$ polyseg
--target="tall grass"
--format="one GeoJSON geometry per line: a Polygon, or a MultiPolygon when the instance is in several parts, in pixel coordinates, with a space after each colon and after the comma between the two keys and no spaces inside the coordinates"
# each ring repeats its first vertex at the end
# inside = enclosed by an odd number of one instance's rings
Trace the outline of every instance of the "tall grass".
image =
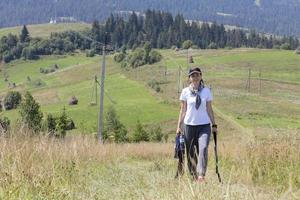
{"type": "Polygon", "coordinates": [[[210,161],[206,184],[199,184],[190,179],[187,171],[181,179],[174,179],[177,164],[173,157],[173,144],[167,143],[113,144],[100,145],[93,137],[83,136],[66,137],[63,141],[45,137],[31,137],[25,135],[21,136],[0,137],[0,199],[281,199],[296,199],[300,197],[300,163],[299,158],[300,152],[299,148],[300,142],[293,137],[284,139],[270,139],[259,142],[222,141],[219,148],[220,160],[220,169],[224,184],[219,184],[214,173],[214,164],[212,148],[210,150],[210,161]]]}

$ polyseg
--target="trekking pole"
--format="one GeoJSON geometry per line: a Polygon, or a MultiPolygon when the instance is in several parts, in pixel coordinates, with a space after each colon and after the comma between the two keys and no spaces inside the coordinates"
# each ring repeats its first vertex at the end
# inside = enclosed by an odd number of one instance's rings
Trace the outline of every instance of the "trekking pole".
{"type": "Polygon", "coordinates": [[[216,160],[216,173],[218,177],[219,182],[222,183],[221,177],[219,172],[218,165],[218,160],[217,145],[217,133],[215,132],[213,132],[214,144],[215,162],[216,160]]]}

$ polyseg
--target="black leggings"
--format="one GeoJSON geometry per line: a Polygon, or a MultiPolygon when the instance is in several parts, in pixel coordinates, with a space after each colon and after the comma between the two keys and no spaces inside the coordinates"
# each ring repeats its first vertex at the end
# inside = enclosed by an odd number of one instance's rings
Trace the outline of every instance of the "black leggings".
{"type": "Polygon", "coordinates": [[[211,128],[210,124],[206,124],[204,125],[198,125],[194,126],[190,125],[185,125],[185,141],[187,154],[188,168],[191,175],[195,178],[196,178],[200,175],[204,177],[207,169],[208,155],[208,148],[211,132],[211,128]]]}

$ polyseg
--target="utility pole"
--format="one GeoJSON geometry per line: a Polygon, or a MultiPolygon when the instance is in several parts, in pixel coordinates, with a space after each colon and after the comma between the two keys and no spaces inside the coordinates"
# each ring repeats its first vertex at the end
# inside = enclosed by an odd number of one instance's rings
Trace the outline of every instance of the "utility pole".
{"type": "Polygon", "coordinates": [[[178,66],[178,94],[180,97],[181,89],[181,83],[182,85],[181,76],[181,70],[182,70],[180,66],[178,66]]]}
{"type": "Polygon", "coordinates": [[[261,68],[260,66],[259,73],[259,92],[260,96],[261,94],[262,90],[261,92],[262,88],[262,81],[261,72],[261,68]]]}
{"type": "Polygon", "coordinates": [[[105,71],[105,54],[106,38],[106,34],[105,37],[105,41],[103,46],[103,50],[102,67],[101,77],[100,88],[100,109],[99,113],[98,130],[98,139],[100,144],[104,143],[103,142],[102,134],[103,132],[103,107],[104,93],[104,89],[105,71]]]}
{"type": "Polygon", "coordinates": [[[187,48],[187,69],[189,69],[189,48],[187,48]]]}

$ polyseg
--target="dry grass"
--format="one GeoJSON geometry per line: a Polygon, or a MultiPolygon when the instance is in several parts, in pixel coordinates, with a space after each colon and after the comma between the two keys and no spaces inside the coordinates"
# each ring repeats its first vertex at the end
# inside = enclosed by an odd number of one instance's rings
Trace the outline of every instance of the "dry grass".
{"type": "Polygon", "coordinates": [[[236,140],[231,141],[225,140],[220,142],[220,169],[223,179],[223,185],[219,184],[214,173],[214,165],[212,148],[210,148],[210,161],[206,184],[198,184],[194,182],[186,175],[180,180],[173,180],[176,168],[176,162],[173,158],[173,143],[154,144],[156,143],[126,144],[117,145],[113,144],[100,145],[93,137],[84,136],[68,137],[64,140],[51,139],[44,137],[28,137],[23,135],[18,137],[0,137],[0,199],[281,199],[296,199],[300,197],[300,164],[299,159],[300,153],[299,149],[300,141],[289,137],[282,140],[271,138],[257,142],[240,142],[236,140]]]}

